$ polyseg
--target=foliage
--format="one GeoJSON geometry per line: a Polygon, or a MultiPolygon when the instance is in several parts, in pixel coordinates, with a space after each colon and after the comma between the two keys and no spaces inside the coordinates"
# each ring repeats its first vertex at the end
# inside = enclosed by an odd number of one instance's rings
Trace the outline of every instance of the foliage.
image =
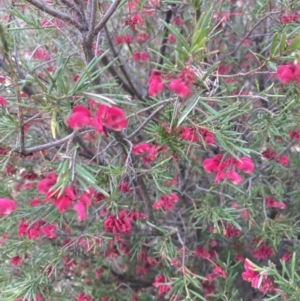
{"type": "Polygon", "coordinates": [[[299,94],[300,76],[299,6],[296,1],[250,0],[204,1],[138,0],[126,1],[64,0],[52,1],[32,0],[16,2],[1,2],[0,49],[0,163],[2,178],[0,185],[0,248],[1,252],[0,299],[4,301],[36,300],[41,301],[182,300],[299,300],[299,220],[300,192],[299,188],[300,102],[299,94]]]}

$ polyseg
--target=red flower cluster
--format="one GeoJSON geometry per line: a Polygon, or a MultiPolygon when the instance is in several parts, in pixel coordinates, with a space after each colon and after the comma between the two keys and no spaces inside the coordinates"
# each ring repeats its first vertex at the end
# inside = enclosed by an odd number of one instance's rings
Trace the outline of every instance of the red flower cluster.
{"type": "Polygon", "coordinates": [[[3,215],[8,215],[14,211],[17,205],[16,201],[4,198],[0,198],[0,217],[5,216],[3,215]]]}
{"type": "MultiPolygon", "coordinates": [[[[189,87],[193,82],[194,80],[194,73],[190,68],[186,67],[180,72],[180,73],[177,78],[175,78],[171,79],[169,84],[168,86],[169,90],[174,91],[178,96],[183,97],[187,97],[191,94],[189,87]]],[[[153,97],[163,90],[164,86],[163,85],[161,73],[158,71],[152,70],[150,76],[148,80],[148,94],[153,97]]]]}
{"type": "Polygon", "coordinates": [[[245,259],[244,264],[245,272],[242,273],[242,276],[243,280],[250,282],[252,287],[259,290],[260,291],[264,294],[266,294],[270,291],[274,291],[275,290],[274,285],[274,283],[269,279],[267,275],[260,275],[260,273],[256,271],[255,270],[255,266],[247,259],[245,259]]]}
{"type": "Polygon", "coordinates": [[[156,276],[153,285],[154,287],[158,288],[158,293],[160,294],[164,294],[166,293],[172,289],[172,286],[165,283],[166,281],[166,279],[164,275],[162,274],[156,276]]]}
{"type": "Polygon", "coordinates": [[[125,21],[125,25],[129,25],[133,31],[134,30],[135,30],[137,25],[143,25],[144,23],[144,22],[140,15],[139,14],[135,14],[133,15],[126,20],[125,21]]]}
{"type": "MultiPolygon", "coordinates": [[[[69,186],[66,187],[59,197],[51,190],[52,186],[56,184],[57,178],[57,174],[49,172],[46,176],[46,178],[40,181],[37,185],[37,190],[41,193],[45,195],[46,201],[51,201],[56,207],[60,213],[61,213],[69,209],[73,203],[76,199],[76,195],[73,189],[69,186]]],[[[83,192],[76,203],[73,208],[77,213],[77,217],[78,221],[82,221],[86,219],[86,207],[90,206],[92,202],[91,199],[94,197],[96,202],[101,200],[105,197],[103,195],[96,192],[94,188],[89,188],[88,190],[83,192]]],[[[30,205],[34,206],[39,205],[41,202],[37,200],[32,200],[30,205]]]]}
{"type": "Polygon", "coordinates": [[[149,35],[146,33],[140,33],[136,35],[135,41],[138,43],[142,43],[148,40],[149,39],[149,35]]]}
{"type": "Polygon", "coordinates": [[[40,48],[39,48],[34,52],[33,57],[33,58],[45,61],[49,61],[51,58],[48,52],[40,48]]]}
{"type": "Polygon", "coordinates": [[[271,198],[272,197],[267,196],[266,198],[265,196],[266,208],[274,208],[283,209],[287,206],[282,202],[278,202],[271,198]]]}
{"type": "Polygon", "coordinates": [[[261,154],[263,158],[268,159],[273,161],[277,161],[280,164],[284,166],[287,166],[289,163],[289,158],[285,155],[280,156],[278,159],[276,159],[277,155],[275,151],[271,149],[268,148],[261,153],[261,154]]]}
{"type": "Polygon", "coordinates": [[[83,292],[80,292],[78,296],[77,295],[77,300],[75,301],[93,301],[92,297],[88,295],[83,292]]]}
{"type": "Polygon", "coordinates": [[[175,203],[179,201],[179,198],[176,194],[172,193],[168,194],[170,195],[163,195],[152,205],[153,209],[158,209],[162,208],[167,212],[171,211],[169,210],[175,208],[174,202],[175,203]]]}
{"type": "Polygon", "coordinates": [[[282,83],[287,84],[291,82],[298,82],[296,83],[300,84],[300,64],[295,65],[294,63],[289,63],[288,65],[284,65],[278,66],[276,74],[278,78],[282,83]]]}
{"type": "Polygon", "coordinates": [[[132,37],[129,35],[125,35],[121,36],[116,36],[114,39],[114,43],[117,45],[122,44],[126,44],[124,43],[128,44],[132,43],[132,37]]]}
{"type": "Polygon", "coordinates": [[[18,236],[22,236],[27,235],[27,239],[31,240],[32,239],[36,239],[40,237],[54,238],[56,237],[56,233],[55,232],[56,226],[51,224],[46,224],[46,222],[42,220],[39,220],[33,224],[29,227],[27,223],[22,221],[19,222],[18,229],[18,236]]]}
{"type": "Polygon", "coordinates": [[[190,94],[191,93],[189,88],[184,82],[179,79],[172,79],[168,87],[170,90],[175,92],[178,96],[183,97],[188,97],[190,94]]]}
{"type": "Polygon", "coordinates": [[[298,15],[296,14],[292,14],[290,15],[283,16],[280,18],[280,22],[283,24],[287,24],[298,20],[298,15]]]}
{"type": "Polygon", "coordinates": [[[104,221],[104,228],[105,232],[120,233],[130,233],[131,231],[131,222],[136,220],[137,219],[142,219],[146,217],[144,213],[137,212],[133,212],[129,213],[125,210],[120,210],[117,216],[111,214],[106,217],[104,221]]]}
{"type": "Polygon", "coordinates": [[[71,187],[67,186],[62,193],[58,196],[52,192],[51,187],[56,183],[57,179],[57,175],[51,172],[47,174],[45,179],[41,180],[37,185],[37,189],[40,193],[44,194],[47,201],[52,201],[53,203],[57,208],[60,213],[64,212],[65,211],[70,207],[72,203],[76,198],[75,194],[71,187]]]}
{"type": "Polygon", "coordinates": [[[236,159],[232,157],[226,158],[224,159],[222,154],[218,154],[211,158],[205,159],[202,164],[204,169],[208,173],[217,172],[215,179],[215,182],[218,183],[223,179],[227,179],[236,185],[241,183],[242,179],[238,173],[234,170],[237,169],[242,171],[245,173],[252,173],[254,169],[253,163],[251,159],[246,157],[241,157],[240,159],[236,159]]]}
{"type": "Polygon", "coordinates": [[[264,259],[272,256],[273,255],[273,251],[271,247],[269,246],[264,242],[262,242],[257,248],[256,250],[252,252],[252,254],[255,258],[260,259],[264,259]]]}
{"type": "Polygon", "coordinates": [[[183,126],[180,131],[179,136],[179,138],[189,142],[203,142],[207,145],[210,145],[214,143],[214,134],[208,130],[204,128],[199,128],[201,127],[196,128],[192,126],[183,126]]]}
{"type": "Polygon", "coordinates": [[[93,126],[98,133],[103,133],[103,125],[116,131],[120,131],[127,127],[127,121],[125,118],[123,110],[117,107],[113,106],[109,107],[102,104],[99,104],[96,112],[94,117],[92,118],[90,111],[85,107],[81,105],[75,106],[72,110],[72,114],[66,119],[66,123],[73,129],[77,130],[82,128],[85,126],[93,126]]]}
{"type": "Polygon", "coordinates": [[[138,155],[142,155],[143,157],[142,162],[146,164],[149,164],[153,162],[158,154],[159,151],[158,150],[156,146],[148,144],[149,143],[141,143],[136,145],[132,148],[132,150],[133,154],[138,155]]]}
{"type": "Polygon", "coordinates": [[[181,71],[179,75],[178,74],[178,79],[185,83],[185,85],[189,86],[193,84],[195,75],[194,71],[189,67],[184,67],[181,71]]]}
{"type": "Polygon", "coordinates": [[[132,57],[134,61],[140,61],[142,63],[146,62],[149,58],[148,54],[144,52],[140,52],[136,51],[134,52],[132,57]]]}
{"type": "Polygon", "coordinates": [[[228,238],[237,237],[241,236],[240,235],[240,231],[231,224],[229,222],[225,227],[224,225],[223,232],[224,236],[228,238]]]}
{"type": "Polygon", "coordinates": [[[300,141],[300,132],[299,134],[298,130],[294,129],[296,130],[292,130],[289,134],[289,138],[292,140],[295,139],[300,141]]]}

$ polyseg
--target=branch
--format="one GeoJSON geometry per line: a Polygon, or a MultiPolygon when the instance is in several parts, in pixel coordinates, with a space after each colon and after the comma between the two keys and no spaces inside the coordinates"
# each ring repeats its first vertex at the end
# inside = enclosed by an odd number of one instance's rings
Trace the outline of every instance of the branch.
{"type": "MultiPolygon", "coordinates": [[[[168,33],[169,31],[166,26],[164,30],[164,35],[160,49],[160,53],[161,55],[158,62],[161,66],[163,63],[163,57],[165,54],[167,44],[168,40],[168,33]]],[[[166,12],[165,22],[168,24],[169,24],[173,14],[173,12],[171,8],[166,12]]]]}
{"type": "Polygon", "coordinates": [[[164,104],[158,107],[155,111],[151,113],[143,123],[132,133],[126,138],[129,139],[130,139],[137,135],[139,131],[140,132],[143,129],[148,122],[152,120],[153,117],[167,105],[167,103],[164,104]]]}
{"type": "Polygon", "coordinates": [[[142,101],[144,101],[142,96],[137,90],[133,84],[125,68],[125,67],[121,61],[121,60],[116,51],[109,35],[109,32],[106,26],[104,26],[104,28],[108,43],[112,52],[114,57],[118,60],[120,64],[119,66],[127,81],[130,87],[137,97],[142,101]]]}
{"type": "Polygon", "coordinates": [[[67,0],[61,0],[61,2],[67,6],[72,10],[75,12],[79,19],[79,22],[80,24],[84,24],[85,27],[88,28],[88,24],[84,14],[84,7],[82,6],[76,5],[72,3],[67,0]]]}
{"type": "Polygon", "coordinates": [[[94,32],[94,36],[96,36],[103,28],[110,18],[117,8],[121,0],[115,0],[108,10],[107,11],[102,19],[96,26],[94,32]]]}
{"type": "Polygon", "coordinates": [[[89,25],[89,29],[87,34],[85,38],[88,42],[92,42],[93,38],[93,35],[96,23],[96,19],[97,5],[97,0],[89,0],[89,10],[90,10],[88,14],[89,25]]]}
{"type": "Polygon", "coordinates": [[[64,13],[58,11],[52,8],[45,3],[43,3],[38,0],[25,0],[28,2],[42,11],[43,11],[54,17],[55,17],[63,21],[68,22],[82,32],[87,30],[86,26],[83,26],[85,25],[79,23],[75,20],[71,16],[64,13]]]}
{"type": "Polygon", "coordinates": [[[58,140],[44,144],[32,147],[25,149],[23,153],[22,154],[26,155],[46,149],[48,149],[52,147],[58,146],[66,142],[70,139],[74,137],[77,132],[75,131],[69,135],[59,140],[58,140]]]}

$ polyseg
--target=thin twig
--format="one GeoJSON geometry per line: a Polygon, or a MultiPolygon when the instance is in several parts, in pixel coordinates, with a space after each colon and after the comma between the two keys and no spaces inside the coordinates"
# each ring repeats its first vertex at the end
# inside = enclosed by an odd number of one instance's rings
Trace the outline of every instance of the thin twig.
{"type": "Polygon", "coordinates": [[[152,120],[154,116],[166,106],[166,104],[163,104],[150,114],[148,118],[146,118],[146,120],[132,133],[126,138],[129,139],[130,139],[136,135],[145,127],[148,122],[152,120]]]}
{"type": "Polygon", "coordinates": [[[94,30],[94,36],[96,36],[103,28],[117,8],[121,1],[122,0],[115,0],[108,10],[106,12],[102,19],[96,26],[94,30]]]}
{"type": "Polygon", "coordinates": [[[25,0],[28,2],[42,11],[43,11],[54,17],[55,17],[65,22],[68,22],[81,31],[86,31],[87,29],[85,25],[78,22],[73,18],[69,15],[56,10],[49,6],[44,2],[41,2],[37,0],[25,0]]]}

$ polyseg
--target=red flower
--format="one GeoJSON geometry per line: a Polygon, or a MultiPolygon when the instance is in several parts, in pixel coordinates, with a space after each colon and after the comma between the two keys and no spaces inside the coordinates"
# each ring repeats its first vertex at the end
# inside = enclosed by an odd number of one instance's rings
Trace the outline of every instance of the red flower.
{"type": "Polygon", "coordinates": [[[78,221],[82,221],[86,219],[86,215],[85,204],[84,206],[83,202],[80,201],[76,203],[73,208],[77,213],[77,217],[78,221]]]}
{"type": "Polygon", "coordinates": [[[72,113],[66,120],[67,125],[73,129],[77,130],[83,128],[84,126],[88,126],[91,125],[91,115],[89,110],[85,107],[81,105],[77,105],[72,109],[72,113]]]}
{"type": "Polygon", "coordinates": [[[187,67],[184,67],[178,76],[178,79],[185,83],[188,87],[189,86],[194,82],[194,78],[195,76],[194,72],[191,68],[187,67]]]}
{"type": "Polygon", "coordinates": [[[267,294],[270,290],[271,291],[275,290],[274,285],[274,284],[271,279],[268,278],[267,275],[260,275],[259,272],[255,271],[255,266],[247,259],[245,259],[244,264],[244,266],[246,271],[242,273],[242,276],[243,280],[250,282],[252,287],[257,289],[263,293],[263,294],[267,294]]]}
{"type": "Polygon", "coordinates": [[[204,128],[200,128],[198,129],[199,133],[204,141],[207,145],[210,145],[214,143],[214,134],[208,130],[204,128]]]}
{"type": "Polygon", "coordinates": [[[140,59],[140,53],[136,51],[135,51],[132,56],[132,59],[135,61],[139,61],[140,59]]]}
{"type": "Polygon", "coordinates": [[[174,35],[170,34],[169,34],[168,38],[168,42],[171,43],[175,43],[176,41],[176,37],[174,35]]]}
{"type": "Polygon", "coordinates": [[[244,172],[245,173],[252,173],[254,169],[254,165],[252,160],[250,158],[246,157],[241,157],[240,159],[236,161],[236,165],[237,169],[238,169],[244,172]]]}
{"type": "Polygon", "coordinates": [[[198,247],[200,248],[195,249],[195,254],[202,258],[203,259],[209,259],[211,256],[211,254],[202,247],[198,247]]]}
{"type": "Polygon", "coordinates": [[[149,35],[146,33],[139,33],[141,34],[137,34],[136,38],[136,42],[139,43],[141,43],[147,41],[149,39],[149,35]]]}
{"type": "Polygon", "coordinates": [[[155,147],[147,143],[141,143],[136,145],[132,148],[132,153],[137,155],[140,154],[143,156],[143,163],[149,164],[153,161],[154,161],[158,153],[155,147]]]}
{"type": "Polygon", "coordinates": [[[57,177],[57,175],[55,173],[51,172],[47,174],[45,179],[42,180],[37,184],[37,188],[38,192],[45,194],[47,194],[52,186],[56,183],[57,177]]]}
{"type": "Polygon", "coordinates": [[[51,224],[48,224],[40,228],[40,234],[42,234],[42,235],[51,239],[56,237],[56,233],[55,232],[56,226],[51,224]]]}
{"type": "Polygon", "coordinates": [[[73,82],[77,82],[80,77],[80,75],[76,74],[72,77],[72,80],[73,82]]]}
{"type": "Polygon", "coordinates": [[[152,70],[150,76],[148,80],[148,95],[151,97],[155,97],[158,93],[162,91],[164,87],[162,81],[161,75],[159,71],[152,70]]]}
{"type": "Polygon", "coordinates": [[[178,16],[173,19],[173,24],[177,26],[181,26],[182,25],[182,21],[180,17],[178,16]]]}
{"type": "Polygon", "coordinates": [[[296,130],[294,130],[289,133],[289,137],[291,140],[295,139],[300,140],[300,133],[296,130]]]}
{"type": "Polygon", "coordinates": [[[162,208],[167,212],[169,212],[170,209],[175,208],[174,202],[175,203],[179,201],[179,198],[176,194],[172,193],[168,194],[170,195],[163,195],[152,205],[153,209],[157,209],[162,208]]]}
{"type": "Polygon", "coordinates": [[[202,164],[206,172],[209,173],[216,171],[217,173],[215,178],[215,182],[218,183],[223,179],[227,179],[236,185],[241,183],[242,179],[240,175],[235,171],[235,168],[241,170],[246,173],[250,173],[253,171],[254,167],[252,160],[250,158],[244,157],[237,159],[229,157],[224,160],[222,154],[217,154],[213,158],[205,159],[202,164]]]}
{"type": "Polygon", "coordinates": [[[116,45],[126,43],[130,44],[131,42],[132,44],[132,40],[131,36],[127,35],[123,35],[125,36],[116,36],[114,39],[114,41],[116,45]]]}
{"type": "Polygon", "coordinates": [[[123,110],[117,107],[113,106],[109,107],[101,104],[98,108],[97,113],[96,111],[95,118],[96,118],[102,122],[106,127],[111,128],[116,131],[119,131],[124,129],[127,125],[127,121],[125,118],[123,110]]]}
{"type": "Polygon", "coordinates": [[[198,137],[196,132],[194,128],[191,126],[184,127],[186,126],[182,127],[181,131],[178,137],[186,141],[191,142],[196,142],[198,141],[198,137]]]}
{"type": "Polygon", "coordinates": [[[190,89],[185,84],[185,83],[178,79],[172,79],[168,87],[170,90],[175,92],[178,96],[183,97],[188,97],[190,94],[190,89]]]}
{"type": "Polygon", "coordinates": [[[266,198],[265,196],[266,208],[274,208],[283,209],[287,206],[282,202],[278,202],[273,199],[272,198],[267,196],[266,198]]]}
{"type": "Polygon", "coordinates": [[[129,25],[132,29],[133,30],[135,30],[137,25],[143,25],[144,21],[143,20],[139,14],[135,14],[133,15],[125,21],[125,25],[129,25]]]}
{"type": "Polygon", "coordinates": [[[226,278],[226,272],[218,266],[216,266],[213,270],[212,272],[219,277],[226,278]]]}
{"type": "Polygon", "coordinates": [[[223,155],[219,154],[217,155],[216,155],[212,158],[205,159],[202,164],[203,167],[207,173],[211,173],[218,170],[218,167],[223,157],[223,155]]]}
{"type": "Polygon", "coordinates": [[[235,171],[231,169],[225,172],[222,170],[221,170],[217,173],[215,178],[215,182],[218,183],[222,180],[224,179],[228,179],[230,181],[234,184],[237,185],[241,183],[242,183],[242,179],[240,175],[235,171]]]}
{"type": "Polygon", "coordinates": [[[156,276],[153,285],[154,287],[158,288],[158,293],[160,294],[164,294],[171,290],[171,285],[165,284],[165,282],[166,280],[164,275],[163,274],[159,274],[161,275],[156,276]]]}
{"type": "Polygon", "coordinates": [[[61,213],[67,210],[72,204],[72,203],[76,198],[75,194],[71,187],[67,186],[64,190],[62,194],[58,197],[54,196],[51,196],[51,198],[58,211],[61,213]]]}
{"type": "Polygon", "coordinates": [[[48,52],[40,48],[39,48],[34,52],[33,57],[33,58],[41,60],[48,61],[50,60],[50,55],[47,53],[48,52]]]}
{"type": "Polygon", "coordinates": [[[108,215],[104,221],[104,228],[105,232],[120,233],[130,233],[131,231],[131,219],[128,213],[124,210],[120,210],[117,216],[112,215],[108,215]]]}
{"type": "Polygon", "coordinates": [[[130,186],[129,182],[123,181],[118,185],[118,190],[123,193],[127,193],[126,194],[130,193],[131,189],[130,191],[130,186]]]}
{"type": "Polygon", "coordinates": [[[284,65],[278,66],[276,74],[280,81],[285,84],[289,83],[295,80],[295,76],[294,73],[295,69],[295,65],[291,64],[287,65],[284,65]]]}
{"type": "Polygon", "coordinates": [[[141,53],[140,54],[140,60],[141,62],[145,62],[149,59],[149,55],[147,53],[143,52],[141,53]]]}
{"type": "Polygon", "coordinates": [[[291,254],[290,252],[285,252],[283,256],[281,258],[282,261],[289,261],[290,260],[292,255],[291,254]]]}
{"type": "Polygon", "coordinates": [[[29,229],[28,227],[27,233],[27,237],[29,240],[33,239],[37,239],[39,236],[41,232],[40,233],[41,225],[42,227],[45,223],[44,221],[40,220],[39,220],[33,224],[29,229]]]}
{"type": "Polygon", "coordinates": [[[264,259],[273,255],[273,251],[271,247],[267,246],[265,242],[261,243],[257,249],[253,252],[253,256],[258,259],[264,259]]]}
{"type": "Polygon", "coordinates": [[[7,104],[7,102],[5,98],[0,96],[0,106],[6,106],[7,104]]]}
{"type": "Polygon", "coordinates": [[[278,162],[280,164],[284,166],[288,166],[289,162],[289,160],[288,156],[284,155],[283,155],[279,157],[278,162]]]}
{"type": "Polygon", "coordinates": [[[275,151],[270,149],[267,149],[261,153],[263,158],[269,159],[271,160],[275,160],[276,158],[276,153],[275,151]]]}
{"type": "Polygon", "coordinates": [[[292,14],[287,16],[283,16],[280,18],[280,22],[283,24],[287,24],[298,20],[298,15],[296,14],[292,14]]]}
{"type": "Polygon", "coordinates": [[[10,264],[15,266],[23,264],[22,263],[22,258],[18,255],[15,256],[10,259],[10,264]]]}
{"type": "Polygon", "coordinates": [[[22,236],[27,233],[28,229],[28,226],[25,222],[21,221],[20,221],[18,225],[18,236],[22,236]]]}
{"type": "Polygon", "coordinates": [[[80,292],[78,296],[76,301],[93,301],[92,297],[88,295],[83,292],[80,292]]]}
{"type": "Polygon", "coordinates": [[[240,231],[231,224],[227,224],[225,228],[224,226],[223,232],[224,236],[228,238],[235,237],[239,237],[240,235],[240,231]]]}
{"type": "Polygon", "coordinates": [[[15,209],[17,205],[16,201],[8,199],[2,198],[0,198],[0,217],[12,213],[15,209]]]}

